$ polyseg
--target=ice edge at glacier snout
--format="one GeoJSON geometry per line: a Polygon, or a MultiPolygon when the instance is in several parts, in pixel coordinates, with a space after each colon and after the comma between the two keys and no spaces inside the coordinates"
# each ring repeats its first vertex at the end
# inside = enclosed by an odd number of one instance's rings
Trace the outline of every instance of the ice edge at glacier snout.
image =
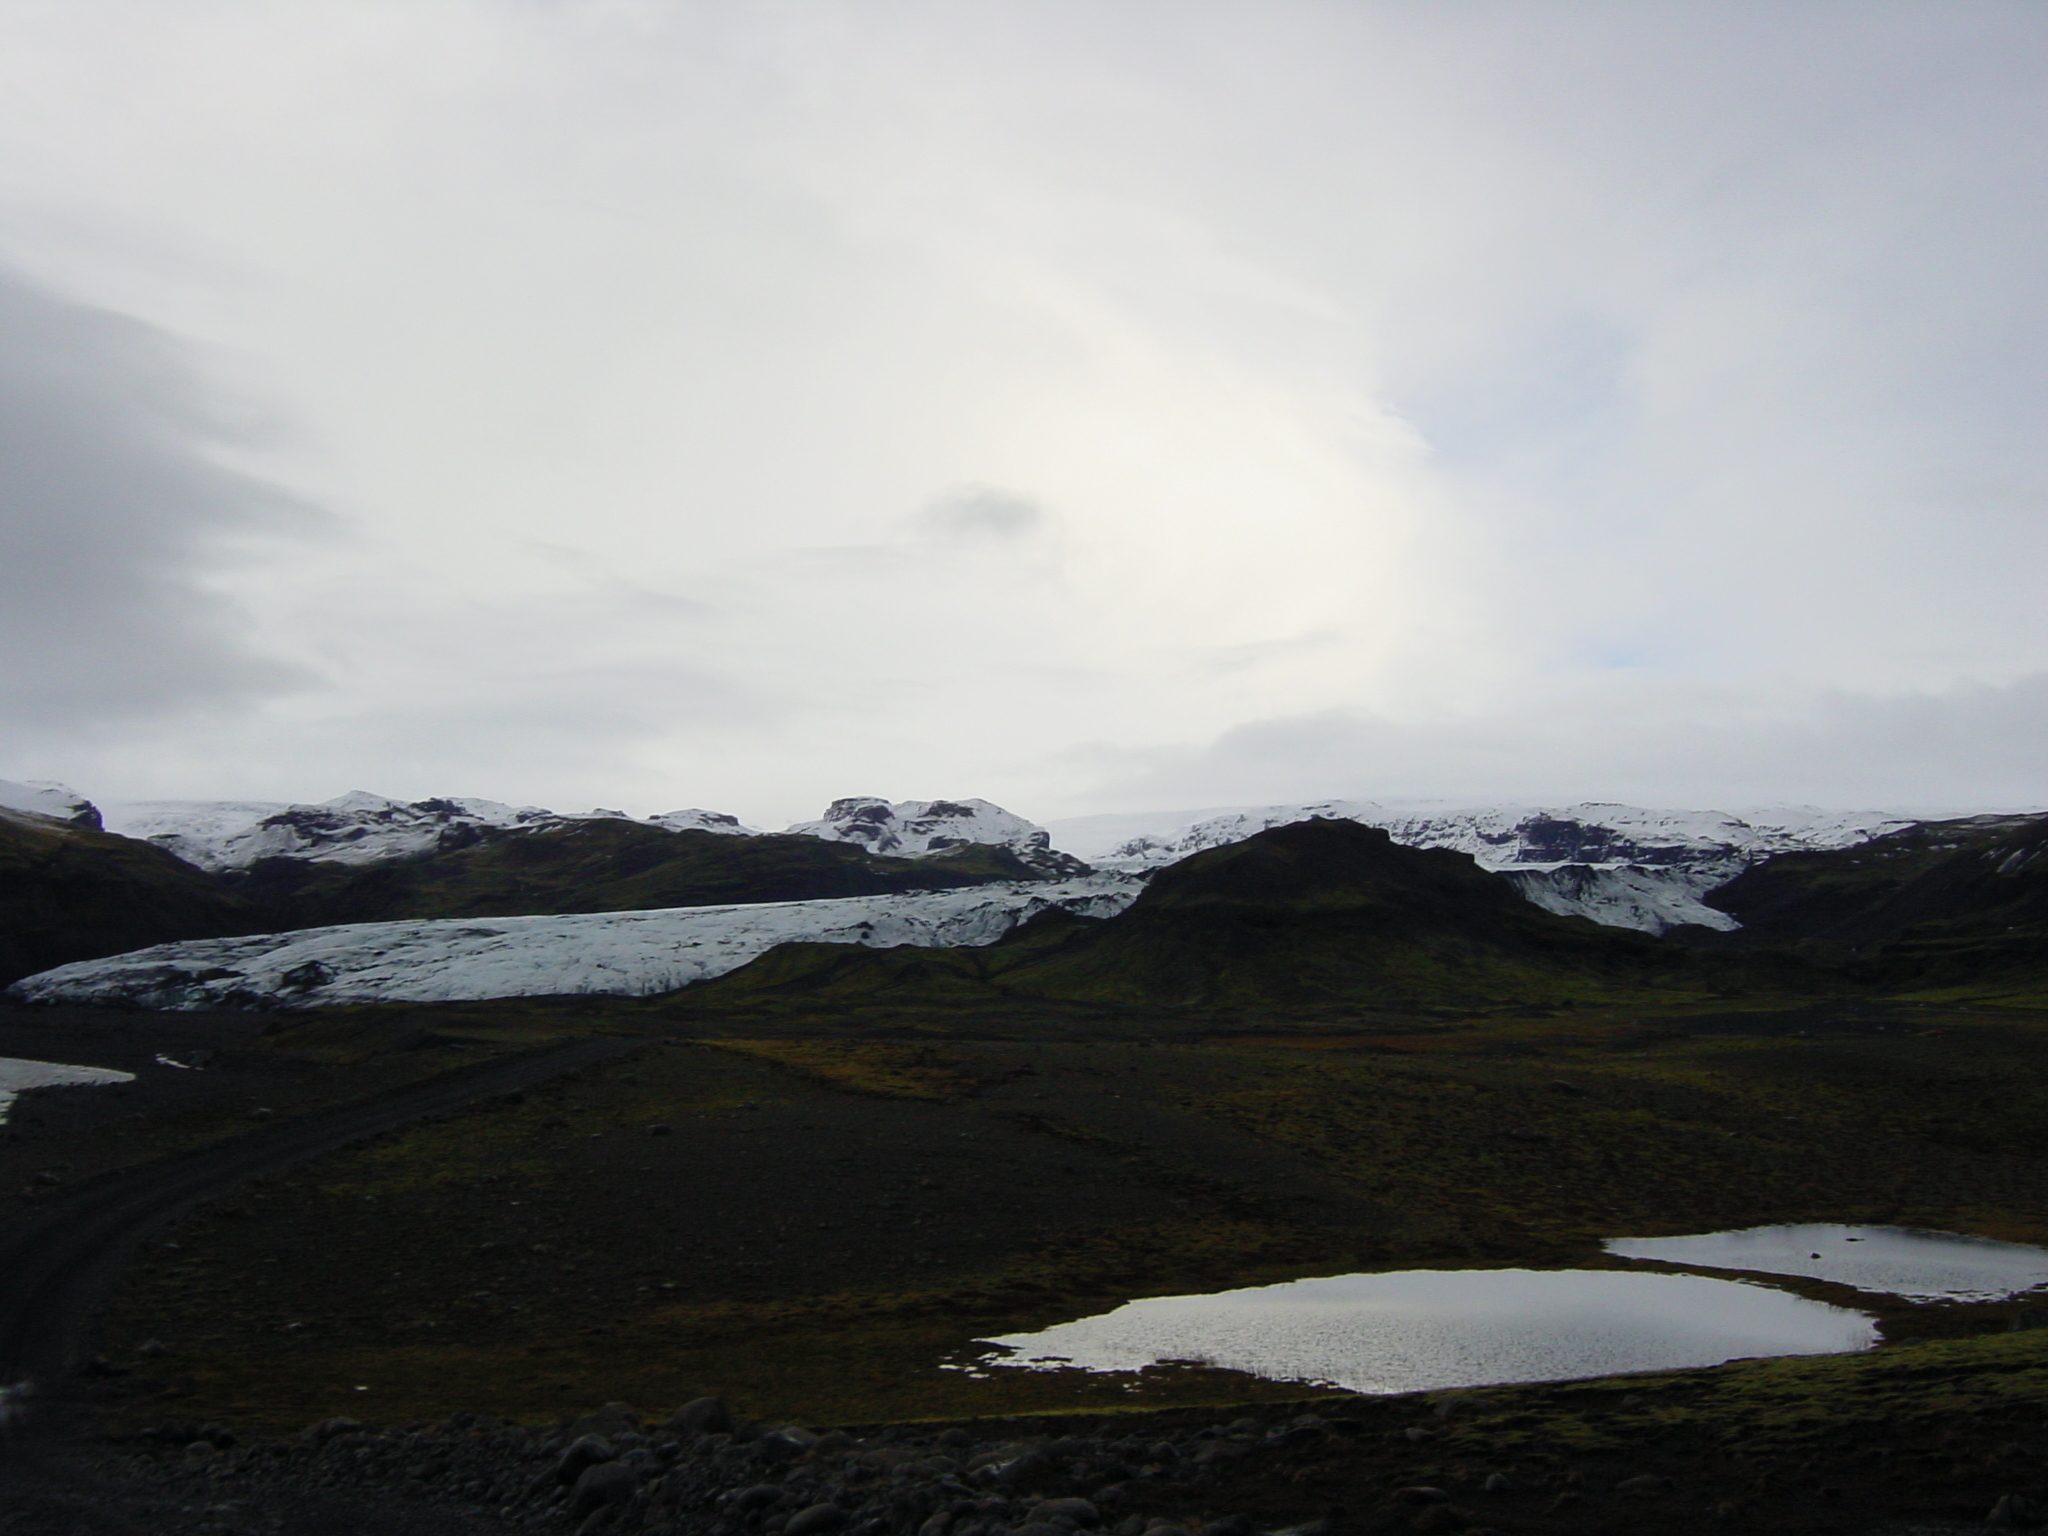
{"type": "Polygon", "coordinates": [[[177,942],[55,968],[16,982],[6,992],[18,1001],[189,1010],[217,1008],[305,1008],[345,1003],[463,1001],[519,996],[582,994],[640,996],[669,991],[734,970],[778,944],[803,941],[934,947],[989,944],[1038,913],[1055,906],[1085,917],[1111,917],[1135,900],[1143,881],[1130,875],[1110,875],[1056,883],[1018,882],[928,893],[606,913],[365,923],[234,938],[177,942]]]}

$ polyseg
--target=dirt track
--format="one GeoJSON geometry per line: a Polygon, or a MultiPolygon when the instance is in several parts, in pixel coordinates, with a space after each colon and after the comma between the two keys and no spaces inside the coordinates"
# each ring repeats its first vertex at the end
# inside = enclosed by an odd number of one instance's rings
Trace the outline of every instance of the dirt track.
{"type": "Polygon", "coordinates": [[[446,1073],[436,1078],[129,1170],[109,1174],[0,1226],[0,1383],[48,1383],[62,1377],[73,1364],[80,1326],[139,1239],[178,1212],[252,1178],[394,1127],[520,1089],[637,1048],[637,1041],[593,1039],[446,1073]]]}

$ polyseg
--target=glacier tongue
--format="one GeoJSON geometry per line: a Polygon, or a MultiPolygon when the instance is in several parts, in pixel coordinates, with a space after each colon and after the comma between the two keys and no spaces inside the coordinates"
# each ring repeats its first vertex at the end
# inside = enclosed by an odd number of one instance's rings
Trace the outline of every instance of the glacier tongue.
{"type": "Polygon", "coordinates": [[[1732,916],[1704,904],[1701,898],[1733,875],[1725,868],[1693,870],[1643,866],[1566,864],[1547,868],[1505,868],[1499,871],[1528,901],[1560,915],[1586,917],[1599,923],[1659,934],[1688,923],[1726,932],[1741,926],[1732,916]]]}
{"type": "Polygon", "coordinates": [[[914,894],[590,914],[365,923],[238,938],[178,942],[56,968],[16,982],[6,993],[18,1001],[168,1009],[301,1008],[347,1003],[445,1001],[560,994],[649,995],[724,974],[781,943],[799,941],[931,946],[988,944],[1037,913],[1056,906],[1083,916],[1106,917],[1124,909],[1143,887],[1138,877],[1111,875],[1060,883],[1020,882],[914,894]]]}

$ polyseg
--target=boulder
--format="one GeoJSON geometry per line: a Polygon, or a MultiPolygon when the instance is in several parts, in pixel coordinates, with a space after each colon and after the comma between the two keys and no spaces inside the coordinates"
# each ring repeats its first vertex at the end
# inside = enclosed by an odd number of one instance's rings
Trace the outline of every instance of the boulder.
{"type": "Polygon", "coordinates": [[[722,1400],[714,1396],[705,1396],[686,1402],[664,1421],[662,1428],[677,1435],[705,1435],[731,1432],[734,1426],[730,1413],[722,1400]]]}
{"type": "Polygon", "coordinates": [[[571,1495],[569,1517],[573,1520],[581,1520],[596,1511],[626,1502],[639,1488],[639,1476],[633,1468],[621,1462],[608,1461],[585,1467],[576,1480],[571,1495]]]}
{"type": "Polygon", "coordinates": [[[823,1502],[808,1506],[792,1515],[783,1529],[783,1536],[812,1536],[835,1529],[845,1518],[837,1503],[823,1502]]]}
{"type": "MultiPolygon", "coordinates": [[[[1094,1527],[1100,1524],[1100,1515],[1096,1506],[1087,1499],[1076,1497],[1063,1497],[1042,1500],[1030,1510],[1028,1518],[1032,1521],[1051,1521],[1065,1519],[1080,1527],[1094,1527]]],[[[1244,1536],[1249,1536],[1248,1529],[1244,1536]]]]}
{"type": "Polygon", "coordinates": [[[585,1433],[573,1440],[564,1450],[556,1466],[554,1476],[556,1482],[565,1486],[575,1484],[585,1470],[594,1465],[614,1461],[616,1453],[612,1443],[599,1434],[585,1433]]]}

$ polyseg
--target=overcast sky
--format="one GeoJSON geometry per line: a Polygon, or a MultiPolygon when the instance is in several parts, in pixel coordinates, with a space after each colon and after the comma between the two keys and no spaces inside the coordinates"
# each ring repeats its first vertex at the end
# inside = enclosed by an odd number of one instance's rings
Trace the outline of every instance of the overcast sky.
{"type": "Polygon", "coordinates": [[[1033,816],[1339,796],[1601,798],[1688,805],[2048,805],[2048,9],[2034,0],[1614,0],[290,0],[0,0],[0,777],[64,779],[92,796],[321,799],[351,788],[655,811],[695,804],[778,825],[843,794],[986,796],[1033,816]]]}

